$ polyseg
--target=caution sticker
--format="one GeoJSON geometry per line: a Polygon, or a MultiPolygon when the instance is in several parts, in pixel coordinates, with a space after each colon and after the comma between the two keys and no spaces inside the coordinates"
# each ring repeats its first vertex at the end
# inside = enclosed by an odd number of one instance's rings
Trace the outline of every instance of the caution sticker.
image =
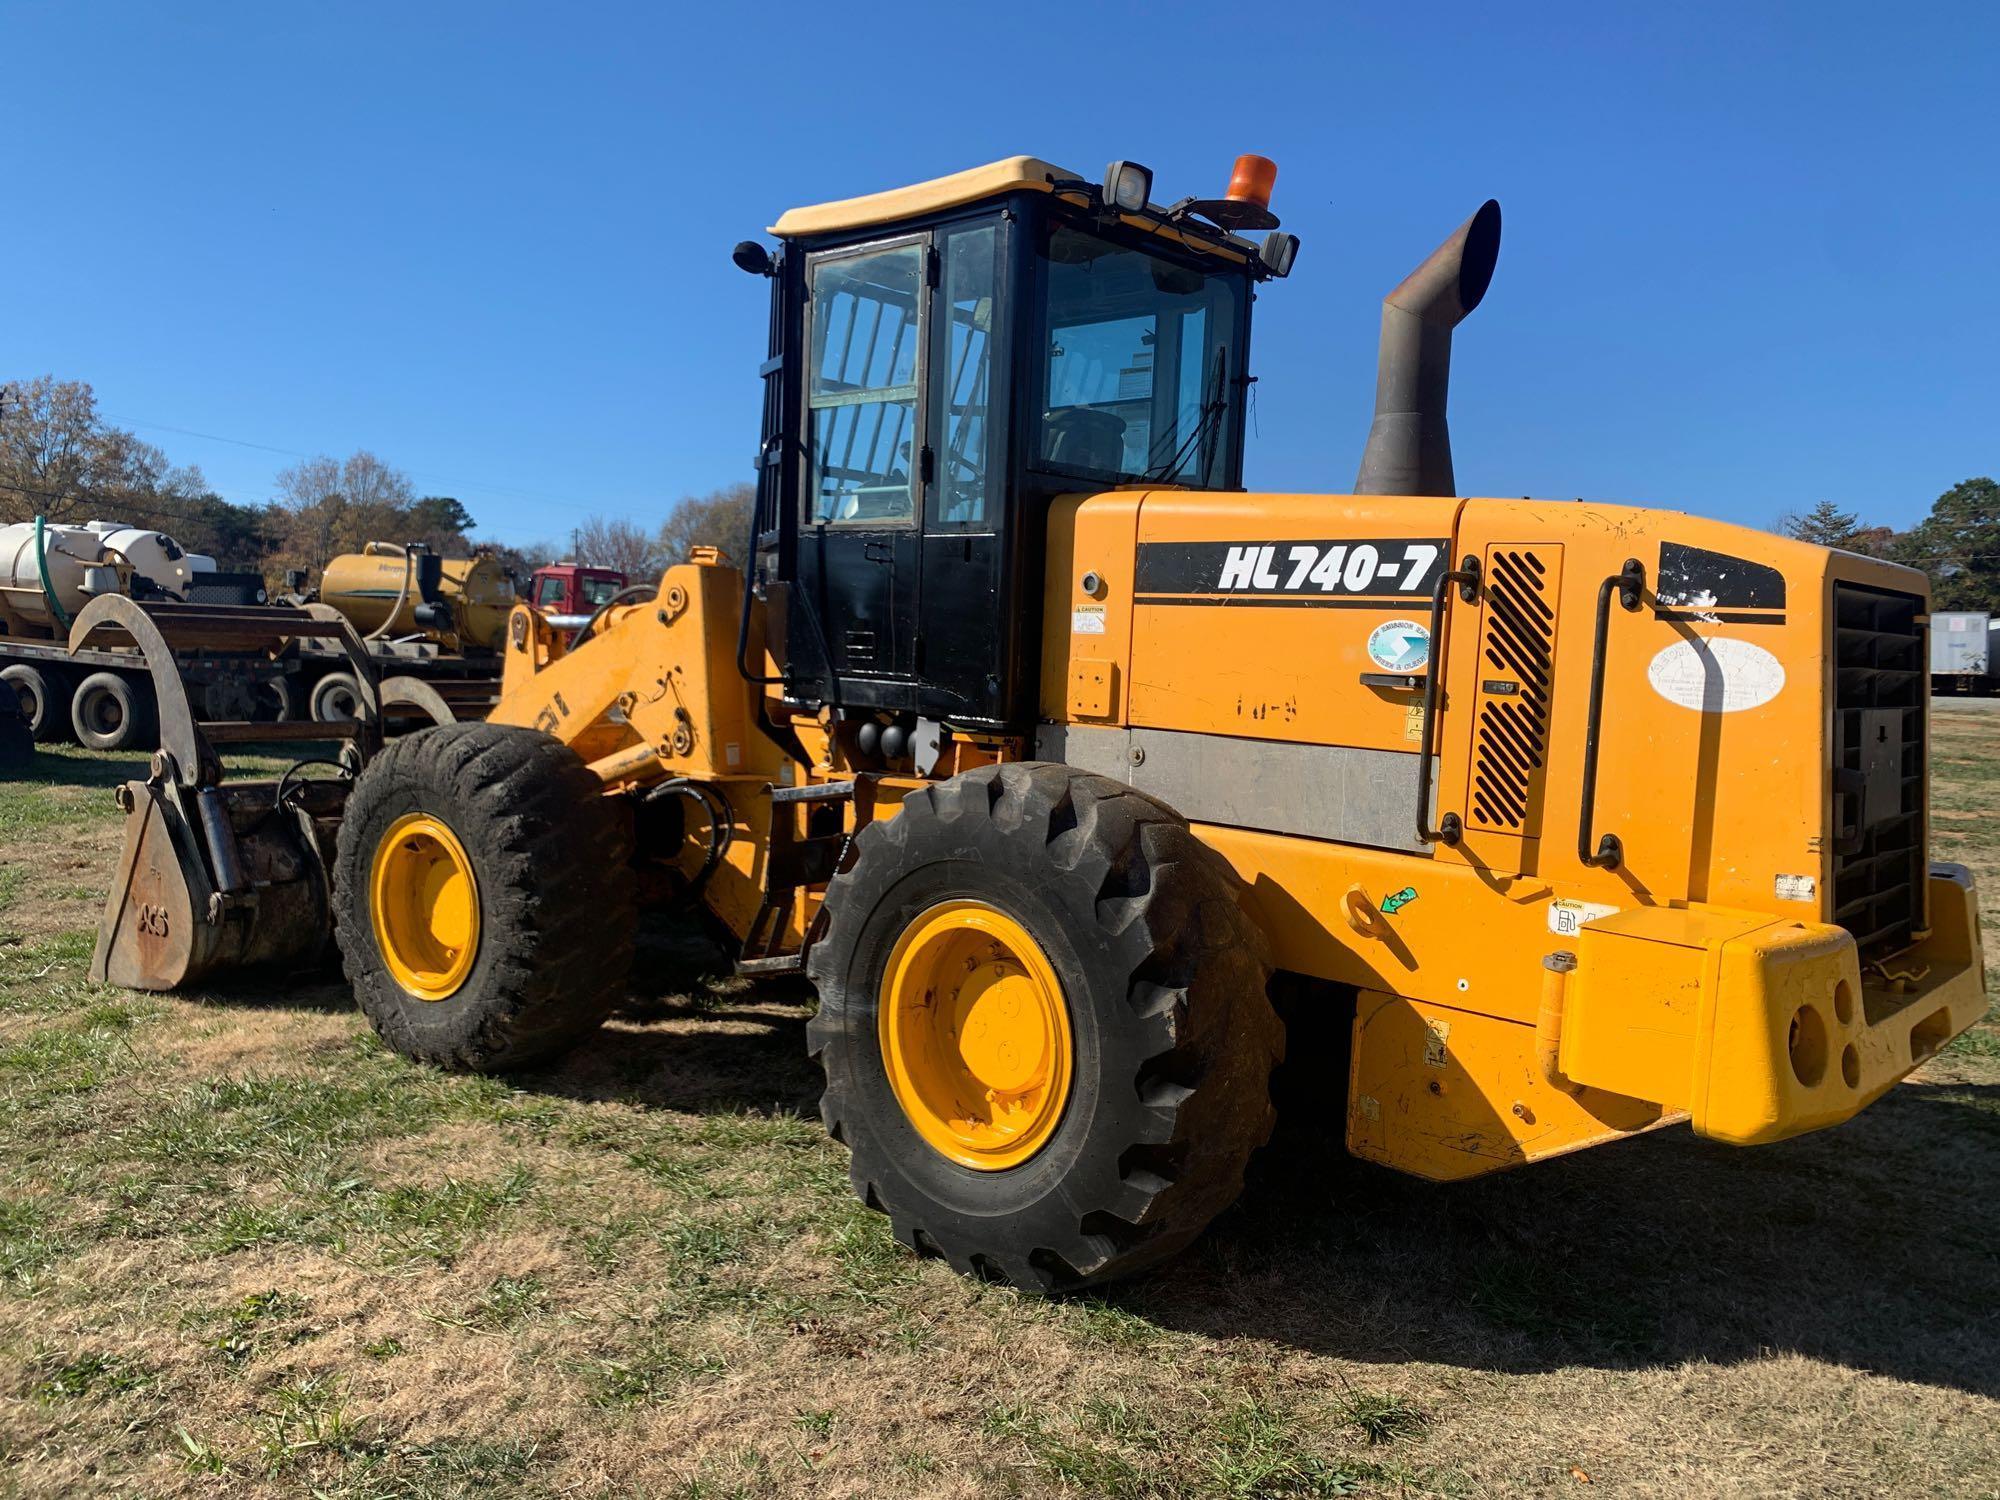
{"type": "Polygon", "coordinates": [[[1072,633],[1078,635],[1102,635],[1106,633],[1106,608],[1100,604],[1075,607],[1072,612],[1072,633]]]}
{"type": "Polygon", "coordinates": [[[1575,936],[1587,922],[1616,913],[1620,908],[1607,904],[1564,899],[1556,899],[1549,904],[1547,919],[1548,930],[1553,934],[1566,937],[1575,936]]]}

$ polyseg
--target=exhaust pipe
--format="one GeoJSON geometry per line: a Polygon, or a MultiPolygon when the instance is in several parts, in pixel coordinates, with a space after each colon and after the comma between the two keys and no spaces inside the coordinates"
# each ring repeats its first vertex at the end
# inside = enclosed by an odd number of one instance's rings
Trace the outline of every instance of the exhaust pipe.
{"type": "Polygon", "coordinates": [[[1355,486],[1355,493],[1450,497],[1456,490],[1447,420],[1449,368],[1453,328],[1479,305],[1491,281],[1500,247],[1501,215],[1498,203],[1490,199],[1383,300],[1375,415],[1355,486]]]}

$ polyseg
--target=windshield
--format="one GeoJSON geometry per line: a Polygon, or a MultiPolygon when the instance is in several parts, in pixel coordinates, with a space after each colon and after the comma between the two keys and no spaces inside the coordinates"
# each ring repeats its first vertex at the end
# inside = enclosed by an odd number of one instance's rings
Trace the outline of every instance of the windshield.
{"type": "Polygon", "coordinates": [[[607,602],[617,593],[621,585],[617,578],[587,577],[580,580],[584,603],[594,608],[607,602]]]}
{"type": "Polygon", "coordinates": [[[1105,479],[1214,486],[1229,484],[1237,425],[1232,408],[1245,384],[1237,337],[1245,279],[1240,273],[1207,274],[1175,260],[1131,249],[1060,222],[1050,223],[1043,238],[1046,343],[1036,453],[1046,466],[1105,479]]]}

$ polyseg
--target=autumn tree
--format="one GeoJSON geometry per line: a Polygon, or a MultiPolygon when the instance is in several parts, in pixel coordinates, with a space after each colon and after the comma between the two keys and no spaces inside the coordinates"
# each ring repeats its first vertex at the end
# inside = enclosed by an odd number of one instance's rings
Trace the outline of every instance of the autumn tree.
{"type": "Polygon", "coordinates": [[[116,519],[163,527],[187,501],[208,492],[199,468],[173,466],[160,448],[102,420],[91,385],[46,375],[0,387],[0,520],[25,520],[39,514],[57,522],[79,523],[91,519],[116,519]]]}
{"type": "Polygon", "coordinates": [[[661,538],[655,533],[626,519],[591,516],[577,529],[575,562],[582,565],[617,569],[634,582],[655,581],[666,564],[661,538]]]}
{"type": "Polygon", "coordinates": [[[415,493],[407,476],[364,449],[341,461],[325,455],[306,459],[280,472],[276,479],[278,497],[274,517],[280,529],[279,546],[267,563],[267,572],[301,566],[317,573],[336,554],[358,551],[371,541],[400,543],[422,539],[411,534],[415,493]]]}
{"type": "Polygon", "coordinates": [[[727,560],[740,566],[744,559],[756,487],[744,481],[698,496],[683,497],[670,512],[660,528],[658,543],[667,563],[686,561],[694,545],[714,546],[727,560]]]}

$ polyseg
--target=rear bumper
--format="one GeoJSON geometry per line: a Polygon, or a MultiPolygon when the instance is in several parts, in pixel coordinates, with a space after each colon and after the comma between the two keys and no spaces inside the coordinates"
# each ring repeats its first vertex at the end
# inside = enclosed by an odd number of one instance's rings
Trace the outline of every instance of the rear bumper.
{"type": "Polygon", "coordinates": [[[1642,909],[1591,922],[1578,936],[1578,962],[1561,1042],[1562,1068],[1572,1081],[1686,1110],[1697,1133],[1741,1145],[1778,1140],[1849,1119],[1981,1017],[1987,1009],[1976,897],[1970,872],[1960,865],[1931,866],[1928,932],[1913,947],[1864,973],[1852,937],[1840,927],[1719,911],[1642,909]]]}

